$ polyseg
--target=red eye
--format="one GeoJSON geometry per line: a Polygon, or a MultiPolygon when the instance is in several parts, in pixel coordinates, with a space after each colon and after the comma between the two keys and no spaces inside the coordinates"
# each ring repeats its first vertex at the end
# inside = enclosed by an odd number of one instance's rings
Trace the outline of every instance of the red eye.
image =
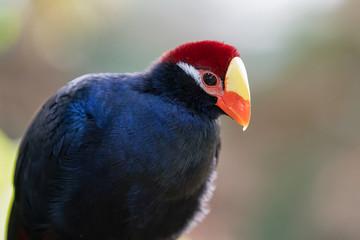
{"type": "Polygon", "coordinates": [[[217,75],[209,71],[203,70],[199,70],[204,88],[208,94],[219,97],[220,96],[222,96],[224,89],[223,91],[223,87],[219,78],[217,75]]]}
{"type": "Polygon", "coordinates": [[[205,72],[203,75],[203,81],[206,85],[211,86],[215,86],[217,84],[217,80],[218,80],[216,76],[212,73],[208,72],[205,72]]]}
{"type": "Polygon", "coordinates": [[[219,84],[219,80],[217,76],[213,73],[209,71],[201,70],[199,70],[199,71],[201,75],[202,80],[205,86],[210,87],[214,87],[219,84]]]}

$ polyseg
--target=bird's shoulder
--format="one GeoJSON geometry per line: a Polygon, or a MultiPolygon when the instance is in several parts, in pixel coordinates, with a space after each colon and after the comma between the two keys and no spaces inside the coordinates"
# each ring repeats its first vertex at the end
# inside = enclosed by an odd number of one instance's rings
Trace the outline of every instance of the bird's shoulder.
{"type": "MultiPolygon", "coordinates": [[[[16,187],[19,173],[29,164],[35,164],[34,163],[60,157],[66,154],[72,148],[76,147],[76,141],[81,135],[86,126],[94,124],[100,126],[103,124],[103,117],[98,117],[106,113],[109,110],[104,106],[100,106],[105,104],[104,100],[107,96],[106,92],[109,87],[110,82],[119,81],[118,88],[126,88],[126,76],[118,74],[88,74],[75,79],[57,91],[42,107],[33,120],[22,141],[19,150],[15,173],[15,177],[14,182],[16,187]]],[[[36,163],[32,169],[35,170],[36,163]]]]}
{"type": "MultiPolygon", "coordinates": [[[[30,229],[37,229],[44,228],[48,221],[49,204],[47,195],[54,195],[53,188],[51,185],[61,177],[61,172],[64,170],[75,173],[75,169],[71,162],[74,155],[85,144],[83,140],[86,132],[101,128],[105,123],[106,115],[110,112],[108,107],[105,106],[113,92],[118,92],[121,99],[121,92],[125,92],[129,87],[129,83],[134,77],[128,74],[88,74],[75,79],[60,89],[50,98],[46,101],[33,120],[21,142],[16,163],[14,178],[15,193],[14,206],[21,202],[22,209],[24,216],[23,220],[25,225],[30,229]]],[[[97,141],[95,137],[88,141],[97,141]]],[[[80,154],[75,160],[81,159],[80,154]]]]}

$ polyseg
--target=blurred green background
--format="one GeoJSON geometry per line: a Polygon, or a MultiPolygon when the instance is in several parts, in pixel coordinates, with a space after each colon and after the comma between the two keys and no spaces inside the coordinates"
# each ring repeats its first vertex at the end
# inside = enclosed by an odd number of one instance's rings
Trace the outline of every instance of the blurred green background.
{"type": "Polygon", "coordinates": [[[208,39],[224,41],[237,47],[247,68],[252,96],[252,120],[247,131],[242,133],[242,128],[229,118],[222,118],[222,149],[218,170],[217,189],[211,202],[211,214],[189,234],[190,239],[281,240],[356,240],[360,239],[360,10],[360,0],[279,0],[267,1],[223,0],[219,1],[161,0],[148,1],[132,0],[51,0],[0,0],[0,130],[0,205],[0,235],[3,235],[3,227],[11,191],[10,182],[16,146],[38,108],[60,87],[77,76],[91,72],[125,72],[142,71],[164,52],[184,42],[208,39]]]}

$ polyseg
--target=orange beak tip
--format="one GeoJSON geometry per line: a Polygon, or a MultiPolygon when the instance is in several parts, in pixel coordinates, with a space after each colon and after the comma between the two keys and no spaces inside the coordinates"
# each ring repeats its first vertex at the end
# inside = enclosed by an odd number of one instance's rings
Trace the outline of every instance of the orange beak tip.
{"type": "Polygon", "coordinates": [[[223,96],[219,98],[216,104],[219,107],[230,117],[236,121],[238,123],[243,126],[243,130],[244,132],[247,128],[249,124],[250,118],[250,102],[246,100],[245,100],[240,96],[237,94],[233,92],[225,92],[223,96]]]}

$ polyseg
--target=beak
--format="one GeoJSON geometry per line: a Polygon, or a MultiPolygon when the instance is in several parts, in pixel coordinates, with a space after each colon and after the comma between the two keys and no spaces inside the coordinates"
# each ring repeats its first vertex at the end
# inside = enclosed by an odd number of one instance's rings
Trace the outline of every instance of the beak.
{"type": "Polygon", "coordinates": [[[236,57],[231,60],[228,69],[226,73],[225,80],[224,94],[218,98],[216,105],[237,122],[243,126],[243,130],[245,131],[249,124],[250,118],[251,107],[250,102],[250,92],[248,80],[246,70],[243,61],[238,57],[236,57]]]}

